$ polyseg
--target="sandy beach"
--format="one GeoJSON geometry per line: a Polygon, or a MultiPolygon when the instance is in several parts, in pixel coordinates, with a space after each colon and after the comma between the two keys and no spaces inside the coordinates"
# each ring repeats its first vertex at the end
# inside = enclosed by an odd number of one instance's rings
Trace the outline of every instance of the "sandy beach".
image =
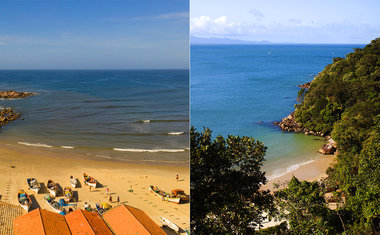
{"type": "MultiPolygon", "coordinates": [[[[83,156],[72,154],[56,153],[41,148],[20,146],[16,144],[0,143],[0,190],[1,200],[18,206],[17,195],[18,189],[24,189],[31,197],[33,202],[32,209],[39,208],[51,210],[43,199],[45,193],[47,193],[46,184],[50,178],[57,183],[61,189],[69,185],[69,179],[71,175],[80,180],[79,188],[74,189],[74,195],[78,198],[77,207],[83,209],[84,201],[94,206],[96,202],[109,202],[105,191],[107,187],[113,199],[112,206],[117,206],[116,197],[120,196],[120,202],[142,210],[150,216],[158,225],[162,225],[159,219],[160,215],[166,217],[183,229],[190,228],[190,204],[176,204],[163,201],[148,190],[150,184],[157,186],[167,192],[177,188],[183,189],[189,195],[189,167],[185,165],[180,165],[129,163],[114,161],[110,161],[106,159],[94,160],[87,159],[83,156]],[[98,180],[102,186],[89,192],[89,186],[84,186],[83,177],[84,172],[98,180]],[[36,194],[28,189],[26,178],[34,177],[43,184],[40,194],[36,194]],[[178,173],[179,181],[175,180],[178,173]]],[[[57,199],[63,198],[62,192],[57,199]]]]}
{"type": "Polygon", "coordinates": [[[322,178],[327,176],[326,173],[325,173],[328,167],[332,166],[335,161],[335,159],[334,155],[323,155],[321,154],[316,160],[307,164],[301,166],[293,171],[290,172],[280,177],[272,179],[273,180],[268,181],[268,183],[261,188],[264,189],[268,189],[272,191],[273,191],[274,187],[274,184],[281,184],[285,183],[291,179],[294,176],[300,180],[305,180],[310,181],[319,180],[322,178]]]}

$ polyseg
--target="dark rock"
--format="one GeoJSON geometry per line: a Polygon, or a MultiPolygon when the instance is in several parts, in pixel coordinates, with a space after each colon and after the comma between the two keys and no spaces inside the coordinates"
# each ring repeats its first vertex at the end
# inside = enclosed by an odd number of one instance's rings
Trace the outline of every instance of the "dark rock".
{"type": "Polygon", "coordinates": [[[274,124],[278,125],[282,130],[290,132],[295,132],[299,133],[300,132],[305,131],[295,120],[294,116],[294,112],[293,111],[290,115],[283,119],[282,120],[282,121],[278,123],[275,122],[274,124]]]}
{"type": "Polygon", "coordinates": [[[336,152],[337,147],[336,143],[333,141],[328,141],[330,142],[326,144],[319,150],[317,151],[320,153],[326,155],[334,154],[335,150],[336,152]]]}
{"type": "Polygon", "coordinates": [[[311,82],[307,82],[307,83],[300,85],[298,85],[298,87],[307,89],[310,88],[311,82]]]}
{"type": "Polygon", "coordinates": [[[0,98],[6,99],[19,98],[25,98],[36,94],[37,93],[29,92],[18,92],[11,90],[7,91],[0,91],[0,98]]]}
{"type": "Polygon", "coordinates": [[[13,121],[19,118],[20,118],[21,114],[17,112],[16,112],[11,108],[5,108],[0,111],[0,127],[7,124],[11,121],[13,121]]]}

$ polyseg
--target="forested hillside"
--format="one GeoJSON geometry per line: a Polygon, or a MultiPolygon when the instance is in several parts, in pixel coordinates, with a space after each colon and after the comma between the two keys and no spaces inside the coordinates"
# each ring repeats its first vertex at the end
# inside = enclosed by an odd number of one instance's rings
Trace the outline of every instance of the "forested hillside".
{"type": "Polygon", "coordinates": [[[337,210],[342,219],[343,229],[349,232],[379,232],[380,212],[380,97],[380,38],[376,38],[363,49],[358,49],[342,58],[335,58],[332,64],[327,65],[323,71],[312,81],[309,89],[302,89],[299,93],[300,104],[296,105],[295,118],[299,125],[313,131],[331,135],[338,145],[338,151],[337,164],[327,172],[329,176],[327,183],[330,188],[334,188],[336,197],[345,201],[344,206],[337,210]]]}

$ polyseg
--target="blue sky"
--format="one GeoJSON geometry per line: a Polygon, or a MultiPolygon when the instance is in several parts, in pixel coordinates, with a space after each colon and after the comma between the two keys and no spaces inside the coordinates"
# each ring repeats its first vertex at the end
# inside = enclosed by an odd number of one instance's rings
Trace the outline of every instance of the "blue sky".
{"type": "Polygon", "coordinates": [[[188,44],[189,32],[189,2],[185,0],[149,0],[129,1],[105,0],[101,1],[95,0],[17,0],[17,1],[0,1],[0,69],[164,69],[168,68],[179,69],[188,68],[189,60],[188,44]]]}
{"type": "Polygon", "coordinates": [[[266,40],[279,43],[283,42],[300,43],[350,43],[367,44],[372,40],[380,36],[380,1],[376,0],[320,0],[316,1],[306,0],[267,0],[263,1],[255,0],[190,0],[190,22],[191,36],[208,38],[213,37],[257,41],[266,40]]]}

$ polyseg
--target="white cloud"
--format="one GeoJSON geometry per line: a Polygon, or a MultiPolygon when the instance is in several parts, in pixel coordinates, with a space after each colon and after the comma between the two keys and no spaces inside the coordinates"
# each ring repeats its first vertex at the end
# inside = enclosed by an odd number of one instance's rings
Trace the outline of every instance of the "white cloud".
{"type": "Polygon", "coordinates": [[[214,20],[215,23],[218,24],[225,24],[227,21],[227,17],[225,16],[221,16],[223,17],[220,17],[214,20]]]}
{"type": "Polygon", "coordinates": [[[248,40],[268,40],[274,42],[297,42],[318,43],[322,42],[327,43],[361,43],[369,41],[374,38],[379,37],[380,27],[367,24],[366,22],[362,22],[354,24],[346,20],[338,22],[325,24],[319,24],[312,20],[290,19],[280,22],[265,22],[257,20],[242,22],[232,20],[225,16],[212,17],[208,16],[191,17],[190,24],[190,32],[192,36],[208,38],[213,37],[224,37],[233,39],[248,40]]]}
{"type": "Polygon", "coordinates": [[[196,17],[191,19],[190,24],[190,32],[195,35],[209,35],[209,34],[218,36],[234,34],[239,34],[244,33],[248,30],[244,28],[243,30],[244,26],[238,22],[231,21],[226,17],[228,16],[221,16],[214,19],[209,16],[199,16],[201,17],[196,17]]]}

